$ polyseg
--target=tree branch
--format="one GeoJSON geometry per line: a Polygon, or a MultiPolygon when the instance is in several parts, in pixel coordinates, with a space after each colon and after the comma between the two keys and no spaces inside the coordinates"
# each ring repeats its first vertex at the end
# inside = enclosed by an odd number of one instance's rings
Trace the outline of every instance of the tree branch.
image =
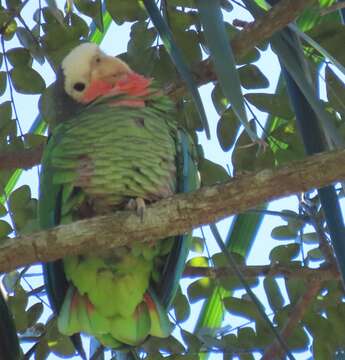
{"type": "MultiPolygon", "coordinates": [[[[250,277],[269,276],[283,276],[287,278],[301,278],[310,281],[316,280],[320,282],[333,279],[339,279],[340,275],[337,269],[333,266],[322,267],[315,269],[302,266],[293,266],[292,264],[286,265],[279,264],[277,265],[252,265],[254,266],[239,265],[239,268],[244,277],[252,278],[250,277]]],[[[191,278],[196,277],[204,277],[217,278],[235,276],[233,269],[229,267],[221,267],[217,268],[211,267],[201,267],[187,266],[182,276],[191,278]]]]}
{"type": "MultiPolygon", "coordinates": [[[[288,319],[281,332],[281,336],[286,339],[292,335],[294,330],[301,320],[308,309],[311,303],[320,290],[322,286],[322,282],[316,280],[312,280],[309,284],[307,289],[301,298],[299,299],[288,318],[288,319]]],[[[271,346],[267,348],[263,357],[262,356],[262,360],[267,360],[281,358],[283,351],[278,343],[275,341],[271,346]]]]}
{"type": "Polygon", "coordinates": [[[300,161],[292,162],[288,165],[278,169],[266,169],[253,174],[240,176],[225,183],[203,188],[192,193],[178,194],[173,197],[164,199],[146,208],[143,222],[135,213],[128,211],[119,211],[113,214],[75,222],[68,225],[62,225],[52,229],[14,238],[2,240],[0,244],[0,271],[8,271],[20,266],[40,261],[50,261],[69,255],[105,251],[109,252],[117,247],[137,242],[152,241],[166,237],[184,233],[203,224],[214,222],[234,214],[243,212],[261,203],[270,201],[274,199],[314,188],[319,188],[336,181],[345,179],[345,167],[339,165],[345,163],[345,150],[315,155],[300,161]]]}

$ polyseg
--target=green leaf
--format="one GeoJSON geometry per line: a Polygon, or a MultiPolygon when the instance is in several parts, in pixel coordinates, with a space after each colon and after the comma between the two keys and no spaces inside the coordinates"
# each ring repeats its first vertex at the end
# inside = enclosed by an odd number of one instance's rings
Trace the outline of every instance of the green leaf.
{"type": "Polygon", "coordinates": [[[194,282],[189,285],[187,290],[189,301],[192,303],[202,299],[208,298],[212,292],[214,287],[214,282],[208,278],[203,278],[194,282]]]}
{"type": "Polygon", "coordinates": [[[41,64],[43,64],[45,60],[43,51],[40,47],[39,43],[38,42],[28,30],[22,27],[20,27],[16,30],[16,34],[20,43],[21,43],[23,47],[30,51],[30,52],[34,59],[40,63],[41,64]]]}
{"type": "Polygon", "coordinates": [[[235,60],[229,42],[228,37],[224,23],[219,1],[200,0],[196,0],[202,25],[204,30],[203,34],[205,36],[218,79],[224,94],[231,103],[234,112],[239,120],[245,128],[252,141],[256,141],[258,138],[256,133],[250,128],[245,109],[245,106],[240,83],[239,76],[236,66],[235,60]]]}
{"type": "Polygon", "coordinates": [[[298,235],[296,231],[292,230],[289,226],[283,225],[282,226],[278,226],[272,229],[271,236],[273,238],[277,240],[288,240],[295,239],[297,236],[298,235]]]}
{"type": "Polygon", "coordinates": [[[315,261],[319,261],[324,260],[324,256],[320,248],[319,249],[318,247],[308,251],[307,256],[307,260],[315,261]]]}
{"type": "Polygon", "coordinates": [[[292,243],[294,244],[285,245],[281,245],[276,247],[272,249],[269,255],[272,264],[277,263],[288,263],[294,258],[297,256],[300,250],[300,245],[298,244],[292,243]]]}
{"type": "Polygon", "coordinates": [[[30,67],[32,63],[32,58],[29,51],[27,49],[17,47],[19,48],[13,48],[7,51],[6,54],[7,57],[12,66],[20,66],[27,65],[30,67]]]}
{"type": "Polygon", "coordinates": [[[283,307],[284,303],[284,299],[282,295],[276,279],[271,277],[266,277],[263,283],[267,298],[271,308],[275,311],[279,310],[283,307]]]}
{"type": "Polygon", "coordinates": [[[1,96],[5,93],[7,84],[7,73],[4,71],[0,71],[0,96],[1,96]]]}
{"type": "Polygon", "coordinates": [[[21,4],[21,0],[6,0],[6,5],[8,9],[14,10],[14,11],[19,9],[21,4]]]}
{"type": "Polygon", "coordinates": [[[6,215],[7,214],[7,210],[5,206],[4,205],[0,203],[0,217],[2,217],[6,215]]]}
{"type": "Polygon", "coordinates": [[[238,138],[235,145],[235,148],[232,154],[232,162],[234,169],[234,173],[246,171],[254,171],[257,165],[257,147],[253,144],[251,140],[246,131],[242,131],[241,135],[238,138]]]}
{"type": "Polygon", "coordinates": [[[222,166],[211,161],[207,159],[202,159],[199,164],[199,169],[201,177],[201,180],[202,186],[206,186],[213,185],[213,184],[225,182],[230,179],[230,177],[226,171],[222,166]]]}
{"type": "Polygon", "coordinates": [[[251,93],[245,95],[245,98],[256,107],[261,111],[266,112],[272,115],[278,116],[284,119],[290,119],[294,116],[287,98],[285,95],[270,94],[264,93],[251,93]]]}
{"type": "Polygon", "coordinates": [[[11,225],[7,222],[3,220],[0,220],[0,239],[5,237],[9,235],[12,231],[12,229],[11,225]]]}
{"type": "Polygon", "coordinates": [[[249,320],[253,320],[256,321],[256,320],[261,318],[261,316],[258,311],[255,305],[252,301],[244,299],[242,299],[234,297],[228,297],[224,299],[224,304],[226,308],[229,312],[239,316],[244,317],[249,320]]]}
{"type": "Polygon", "coordinates": [[[228,99],[224,96],[223,92],[219,83],[217,81],[217,83],[214,87],[211,93],[211,97],[215,108],[218,114],[221,115],[222,115],[224,111],[228,108],[229,104],[229,103],[228,99]]]}
{"type": "Polygon", "coordinates": [[[14,292],[17,284],[20,279],[20,273],[16,270],[10,272],[5,274],[2,280],[2,282],[5,288],[7,293],[11,293],[10,294],[14,292]]]}
{"type": "Polygon", "coordinates": [[[98,1],[84,0],[74,0],[74,4],[79,11],[84,14],[92,18],[100,31],[103,32],[104,30],[103,22],[102,5],[101,1],[97,0],[98,1]]]}
{"type": "Polygon", "coordinates": [[[20,93],[29,94],[34,94],[41,93],[45,88],[45,84],[44,80],[38,72],[28,66],[17,66],[12,69],[10,73],[14,88],[20,93]]]}
{"type": "Polygon", "coordinates": [[[318,234],[314,232],[315,233],[306,233],[302,234],[302,239],[304,243],[310,244],[314,244],[319,243],[319,238],[318,234]]]}
{"type": "Polygon", "coordinates": [[[243,87],[247,89],[255,89],[266,88],[270,85],[268,80],[257,66],[253,64],[247,64],[249,65],[242,66],[239,70],[239,74],[241,81],[243,87]]]}
{"type": "Polygon", "coordinates": [[[181,330],[181,335],[188,348],[188,352],[194,353],[198,353],[201,348],[203,344],[203,343],[198,337],[191,333],[185,330],[181,330]]]}
{"type": "Polygon", "coordinates": [[[30,307],[27,311],[28,321],[28,327],[30,327],[37,323],[38,319],[39,319],[43,312],[43,305],[40,301],[39,303],[36,303],[30,307]]]}
{"type": "Polygon", "coordinates": [[[204,240],[202,238],[198,237],[192,237],[192,241],[191,248],[190,250],[200,254],[202,254],[204,250],[204,240]]]}
{"type": "Polygon", "coordinates": [[[12,108],[11,103],[10,101],[6,101],[0,104],[0,113],[1,125],[12,118],[12,108]]]}
{"type": "Polygon", "coordinates": [[[115,1],[111,0],[106,0],[106,8],[115,22],[120,25],[127,21],[131,22],[140,20],[144,20],[148,17],[143,6],[141,6],[141,3],[137,1],[119,0],[115,1]]]}
{"type": "Polygon", "coordinates": [[[28,303],[28,297],[26,293],[20,284],[18,283],[15,290],[15,296],[11,296],[8,298],[8,302],[14,317],[17,330],[17,331],[22,332],[26,330],[28,326],[27,315],[25,311],[26,308],[28,303]]]}
{"type": "Polygon", "coordinates": [[[182,322],[186,320],[187,320],[190,315],[190,308],[187,297],[183,294],[182,293],[180,287],[178,291],[177,290],[176,296],[174,300],[174,307],[176,319],[178,322],[182,322]]]}
{"type": "Polygon", "coordinates": [[[234,113],[230,107],[229,109],[225,111],[219,120],[217,126],[217,137],[220,145],[224,151],[228,151],[234,144],[239,128],[239,124],[234,113]]]}
{"type": "Polygon", "coordinates": [[[202,256],[197,256],[192,258],[187,261],[186,266],[199,267],[208,267],[209,264],[208,257],[202,256]]]}

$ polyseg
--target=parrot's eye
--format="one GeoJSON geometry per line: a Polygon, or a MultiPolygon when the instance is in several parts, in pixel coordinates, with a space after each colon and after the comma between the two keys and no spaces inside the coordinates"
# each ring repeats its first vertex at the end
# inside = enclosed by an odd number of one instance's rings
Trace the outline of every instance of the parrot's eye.
{"type": "Polygon", "coordinates": [[[101,58],[99,57],[97,57],[95,61],[98,63],[102,62],[101,61],[101,58]]]}
{"type": "Polygon", "coordinates": [[[78,83],[75,83],[73,87],[76,91],[80,92],[84,90],[85,88],[85,84],[80,82],[76,82],[78,83]]]}

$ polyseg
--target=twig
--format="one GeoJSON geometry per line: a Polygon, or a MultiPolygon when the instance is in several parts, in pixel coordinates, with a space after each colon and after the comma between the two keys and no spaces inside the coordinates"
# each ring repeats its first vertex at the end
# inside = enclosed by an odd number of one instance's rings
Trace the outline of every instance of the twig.
{"type": "Polygon", "coordinates": [[[324,16],[335,11],[341,10],[341,9],[345,8],[345,2],[338,2],[326,8],[321,9],[320,14],[322,16],[324,16]]]}
{"type": "MultiPolygon", "coordinates": [[[[334,266],[330,266],[314,269],[298,265],[294,266],[290,264],[286,266],[280,264],[278,265],[256,265],[252,266],[238,265],[241,272],[244,276],[249,278],[263,276],[283,276],[287,278],[300,278],[305,279],[308,281],[316,280],[320,281],[324,281],[332,279],[340,279],[339,273],[334,266]]],[[[221,267],[217,268],[209,267],[201,267],[187,266],[184,272],[184,277],[204,277],[217,278],[235,276],[233,269],[229,267],[221,267]]]]}
{"type": "MultiPolygon", "coordinates": [[[[308,309],[311,303],[320,290],[322,286],[322,281],[314,280],[309,283],[306,291],[296,304],[288,318],[288,319],[281,332],[281,336],[287,340],[292,334],[294,330],[301,320],[308,309]]],[[[283,351],[280,346],[276,341],[268,348],[267,348],[261,360],[270,360],[275,359],[280,357],[283,351]]]]}

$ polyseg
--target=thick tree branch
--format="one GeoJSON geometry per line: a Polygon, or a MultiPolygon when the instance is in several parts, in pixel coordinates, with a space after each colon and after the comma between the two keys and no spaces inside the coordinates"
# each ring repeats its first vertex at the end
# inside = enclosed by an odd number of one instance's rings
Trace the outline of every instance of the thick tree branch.
{"type": "Polygon", "coordinates": [[[160,201],[147,207],[143,222],[134,212],[122,211],[113,214],[75,222],[68,225],[62,225],[53,229],[11,239],[5,239],[0,242],[0,271],[8,271],[16,267],[40,261],[50,261],[69,255],[104,251],[108,252],[117,247],[141,241],[152,241],[169,236],[180,234],[202,225],[217,221],[231,215],[243,212],[260,204],[274,199],[313,188],[319,188],[336,181],[345,179],[345,167],[339,165],[345,163],[345,150],[316,155],[290,164],[279,169],[268,169],[252,174],[241,176],[225,183],[203,188],[192,193],[180,194],[160,201]]]}
{"type": "MultiPolygon", "coordinates": [[[[248,29],[240,31],[233,39],[231,43],[236,58],[239,59],[243,57],[251,50],[262,41],[268,39],[277,31],[283,28],[291,22],[307,7],[312,4],[316,0],[307,0],[303,1],[293,0],[282,0],[261,18],[253,22],[248,29]]],[[[42,148],[37,149],[25,150],[18,152],[6,152],[0,155],[0,171],[14,169],[18,167],[25,169],[29,168],[40,163],[42,148]]],[[[194,71],[194,75],[196,82],[199,86],[207,83],[216,80],[216,75],[213,70],[213,66],[209,57],[198,65],[194,71]]],[[[187,90],[182,80],[167,86],[166,91],[172,98],[176,99],[185,94],[187,90]]]]}

